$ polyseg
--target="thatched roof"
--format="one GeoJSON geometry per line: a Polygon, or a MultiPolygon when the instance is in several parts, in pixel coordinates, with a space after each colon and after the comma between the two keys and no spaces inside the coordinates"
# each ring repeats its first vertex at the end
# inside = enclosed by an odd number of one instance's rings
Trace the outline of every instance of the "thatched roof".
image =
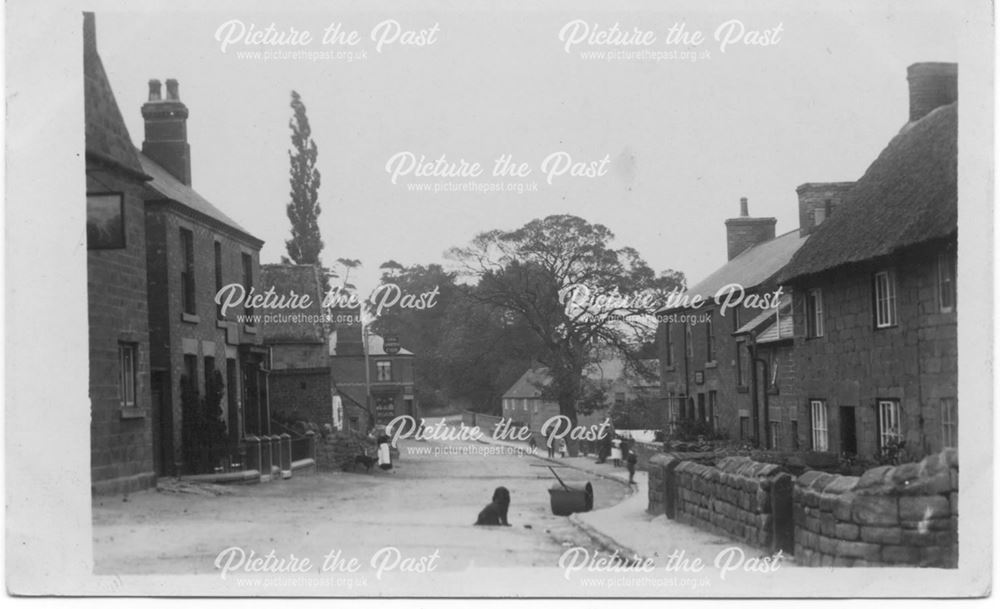
{"type": "Polygon", "coordinates": [[[820,225],[779,275],[778,281],[785,283],[832,269],[893,254],[915,245],[957,235],[957,102],[936,109],[920,120],[907,125],[888,145],[844,199],[838,211],[820,225]]]}

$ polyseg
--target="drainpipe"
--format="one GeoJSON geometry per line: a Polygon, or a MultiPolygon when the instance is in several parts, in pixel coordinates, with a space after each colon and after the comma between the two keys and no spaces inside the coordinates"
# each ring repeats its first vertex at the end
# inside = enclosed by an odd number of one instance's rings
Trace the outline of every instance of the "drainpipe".
{"type": "Polygon", "coordinates": [[[759,389],[757,365],[758,360],[756,356],[756,345],[754,341],[754,337],[750,334],[750,340],[746,346],[751,364],[751,383],[752,407],[753,435],[755,439],[759,437],[759,401],[758,397],[759,389]]]}
{"type": "MultiPolygon", "coordinates": [[[[764,431],[763,435],[764,441],[764,450],[768,450],[770,446],[769,406],[768,384],[766,380],[770,378],[769,364],[765,359],[755,357],[755,378],[756,376],[756,362],[763,365],[764,378],[765,380],[763,388],[763,405],[764,431]]],[[[756,407],[755,405],[755,417],[757,416],[756,407]]],[[[756,349],[754,354],[756,357],[756,349]]],[[[755,420],[755,425],[758,423],[755,420]]]]}

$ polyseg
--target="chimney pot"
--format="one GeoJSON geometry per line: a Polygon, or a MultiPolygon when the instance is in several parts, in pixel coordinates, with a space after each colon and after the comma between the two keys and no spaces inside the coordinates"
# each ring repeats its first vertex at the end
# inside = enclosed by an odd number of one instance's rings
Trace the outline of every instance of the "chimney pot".
{"type": "Polygon", "coordinates": [[[178,80],[170,78],[166,80],[167,94],[167,99],[173,101],[179,101],[178,80]]]}
{"type": "Polygon", "coordinates": [[[143,104],[141,111],[145,125],[145,136],[142,146],[142,152],[166,170],[185,185],[191,186],[190,147],[187,140],[186,121],[188,117],[188,108],[178,99],[178,85],[175,79],[166,79],[166,100],[162,96],[160,80],[152,79],[149,82],[149,100],[143,104]]]}
{"type": "Polygon", "coordinates": [[[957,81],[958,65],[953,63],[925,62],[910,65],[907,70],[907,78],[909,86],[910,122],[916,121],[924,117],[936,108],[950,104],[957,100],[957,81]]]}
{"type": "Polygon", "coordinates": [[[747,197],[740,197],[740,217],[749,217],[748,208],[748,201],[747,197]]]}
{"type": "Polygon", "coordinates": [[[148,101],[159,101],[162,99],[161,94],[161,82],[157,79],[150,79],[148,84],[149,86],[149,94],[148,101]]]}
{"type": "Polygon", "coordinates": [[[801,184],[796,190],[799,201],[799,230],[800,236],[804,237],[812,233],[818,226],[832,215],[841,204],[853,186],[854,182],[829,182],[825,183],[814,182],[801,184]]]}

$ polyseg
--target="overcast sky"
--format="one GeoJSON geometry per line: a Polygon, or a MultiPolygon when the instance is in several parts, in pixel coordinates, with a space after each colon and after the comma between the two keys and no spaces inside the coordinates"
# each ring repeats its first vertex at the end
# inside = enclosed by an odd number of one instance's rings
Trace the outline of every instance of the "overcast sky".
{"type": "MultiPolygon", "coordinates": [[[[373,287],[381,263],[391,258],[406,264],[443,262],[446,248],[466,244],[478,232],[495,228],[509,229],[550,214],[570,213],[611,228],[618,246],[634,246],[655,270],[677,269],[693,284],[726,261],[724,219],[738,214],[740,196],[749,197],[751,216],[776,216],[778,234],[797,228],[796,186],[804,182],[856,180],[904,123],[908,112],[906,66],[918,61],[956,61],[955,11],[911,8],[915,3],[898,2],[891,12],[881,7],[820,10],[805,2],[795,11],[700,10],[695,3],[672,3],[658,12],[601,12],[584,10],[363,12],[337,11],[97,13],[98,47],[134,143],[141,145],[143,130],[140,112],[150,78],[178,78],[181,98],[191,111],[188,126],[194,188],[265,242],[261,262],[277,262],[290,230],[284,207],[288,200],[289,94],[295,88],[303,97],[318,145],[325,263],[344,256],[363,260],[362,289],[373,287]],[[536,193],[437,193],[408,191],[407,183],[467,180],[403,176],[393,185],[385,167],[391,156],[402,152],[481,163],[487,175],[503,153],[529,164],[531,176],[506,181],[539,184],[536,193]],[[233,43],[223,52],[215,34],[231,19],[261,28],[309,30],[314,42],[297,50],[367,53],[362,61],[239,58],[238,51],[293,50],[233,43]],[[574,45],[568,53],[559,31],[579,18],[595,32],[619,23],[619,30],[652,32],[656,42],[648,46],[574,45]],[[594,178],[558,176],[549,185],[539,165],[548,155],[563,151],[581,163],[610,158],[605,174],[594,178]],[[421,47],[387,42],[378,53],[371,31],[384,20],[395,20],[405,29],[435,31],[432,44],[421,47]],[[749,30],[772,30],[771,46],[730,45],[723,53],[713,35],[720,25],[736,18],[749,30]],[[587,59],[580,53],[602,51],[707,51],[708,57],[646,61],[587,59]],[[360,36],[355,46],[324,46],[319,39],[332,22],[360,36]],[[677,22],[705,37],[699,46],[667,45],[666,33],[677,22]]],[[[485,174],[475,182],[497,181],[485,174]]]]}

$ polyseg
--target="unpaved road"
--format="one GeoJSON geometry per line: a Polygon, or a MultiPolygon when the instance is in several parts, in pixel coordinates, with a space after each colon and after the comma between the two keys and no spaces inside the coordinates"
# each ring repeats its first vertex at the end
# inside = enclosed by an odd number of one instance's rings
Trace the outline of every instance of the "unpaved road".
{"type": "MultiPolygon", "coordinates": [[[[547,468],[530,466],[546,462],[529,456],[481,454],[495,447],[472,443],[403,441],[400,445],[402,457],[393,474],[374,470],[370,473],[321,472],[263,484],[225,487],[225,494],[217,496],[151,490],[129,496],[97,497],[93,504],[95,573],[104,574],[196,574],[217,572],[214,562],[221,551],[234,546],[263,555],[273,549],[277,557],[308,557],[316,563],[333,550],[341,550],[344,559],[352,557],[367,565],[376,551],[389,546],[397,548],[402,558],[419,558],[438,552],[437,571],[479,566],[554,566],[567,546],[578,545],[594,549],[590,539],[565,518],[551,515],[548,489],[555,481],[547,468]],[[495,487],[503,485],[511,490],[510,527],[472,527],[479,510],[490,500],[495,487]],[[413,454],[416,449],[431,454],[413,454]]],[[[571,469],[559,469],[566,482],[590,480],[595,488],[595,510],[618,503],[627,494],[624,485],[571,469]]]]}

